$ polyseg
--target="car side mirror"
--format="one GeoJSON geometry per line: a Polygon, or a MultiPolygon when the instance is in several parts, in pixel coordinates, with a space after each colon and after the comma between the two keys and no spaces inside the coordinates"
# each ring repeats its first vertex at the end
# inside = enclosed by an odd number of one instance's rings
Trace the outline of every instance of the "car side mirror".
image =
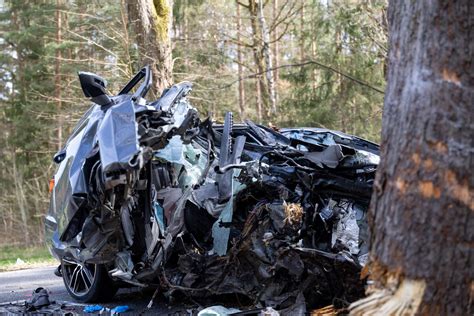
{"type": "Polygon", "coordinates": [[[61,150],[55,154],[53,158],[53,161],[58,164],[62,162],[66,156],[66,150],[61,150]]]}
{"type": "Polygon", "coordinates": [[[107,84],[106,80],[95,74],[87,72],[79,72],[78,74],[81,87],[85,96],[92,99],[91,100],[95,103],[101,106],[109,105],[112,101],[105,91],[105,88],[107,84]]]}

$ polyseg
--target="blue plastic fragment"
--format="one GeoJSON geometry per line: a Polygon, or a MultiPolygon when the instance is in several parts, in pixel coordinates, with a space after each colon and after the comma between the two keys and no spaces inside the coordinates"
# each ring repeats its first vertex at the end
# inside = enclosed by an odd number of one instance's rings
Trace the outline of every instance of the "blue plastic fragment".
{"type": "Polygon", "coordinates": [[[123,313],[129,310],[129,306],[125,305],[123,306],[117,306],[111,310],[111,313],[112,315],[118,313],[123,313]]]}
{"type": "Polygon", "coordinates": [[[84,307],[84,308],[83,312],[87,313],[91,313],[101,311],[104,307],[100,305],[91,305],[84,307]]]}

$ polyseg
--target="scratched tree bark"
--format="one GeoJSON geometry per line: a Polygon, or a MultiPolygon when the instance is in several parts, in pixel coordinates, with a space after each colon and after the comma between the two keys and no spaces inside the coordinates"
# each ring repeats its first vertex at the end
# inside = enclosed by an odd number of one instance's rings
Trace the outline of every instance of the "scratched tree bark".
{"type": "Polygon", "coordinates": [[[378,171],[371,207],[372,250],[371,278],[375,280],[371,296],[352,305],[352,314],[394,314],[397,309],[407,314],[438,315],[472,315],[474,311],[474,178],[472,174],[474,147],[474,38],[474,4],[473,0],[447,1],[394,1],[389,2],[390,51],[388,81],[384,106],[381,161],[378,171]]]}

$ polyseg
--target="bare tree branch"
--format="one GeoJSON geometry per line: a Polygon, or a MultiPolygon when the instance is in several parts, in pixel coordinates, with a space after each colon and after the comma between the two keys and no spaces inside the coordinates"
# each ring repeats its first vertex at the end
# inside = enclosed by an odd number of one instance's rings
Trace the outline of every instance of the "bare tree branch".
{"type": "Polygon", "coordinates": [[[238,0],[236,0],[236,2],[237,4],[242,6],[246,8],[249,8],[250,4],[249,2],[247,5],[243,3],[238,0]]]}
{"type": "Polygon", "coordinates": [[[223,89],[227,88],[240,81],[248,79],[255,78],[263,74],[267,71],[271,71],[282,68],[286,68],[301,67],[313,64],[318,66],[322,68],[336,73],[348,79],[361,85],[369,88],[379,93],[384,94],[384,91],[379,88],[375,87],[369,83],[360,79],[354,77],[346,73],[334,68],[331,66],[326,65],[314,60],[309,60],[304,62],[292,64],[288,64],[282,65],[278,67],[274,67],[265,71],[251,74],[244,76],[226,84],[221,86],[215,87],[208,89],[209,90],[219,89],[223,89]]]}

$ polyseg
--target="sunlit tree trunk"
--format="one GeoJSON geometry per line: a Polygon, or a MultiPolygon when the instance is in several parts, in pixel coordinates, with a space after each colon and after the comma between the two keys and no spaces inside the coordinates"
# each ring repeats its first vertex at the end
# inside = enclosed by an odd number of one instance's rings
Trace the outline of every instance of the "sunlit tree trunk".
{"type": "Polygon", "coordinates": [[[259,10],[257,0],[249,0],[247,4],[238,1],[238,4],[244,6],[248,10],[250,19],[250,24],[252,32],[252,49],[255,66],[255,73],[258,73],[257,78],[258,89],[256,90],[260,97],[258,97],[256,107],[259,121],[261,121],[264,110],[268,109],[270,105],[267,83],[264,74],[266,69],[263,51],[263,46],[261,24],[259,21],[259,10]]]}
{"type": "MultiPolygon", "coordinates": [[[[311,23],[311,58],[316,61],[317,55],[317,51],[318,35],[320,35],[316,33],[316,28],[314,24],[315,23],[311,23]]],[[[318,75],[316,67],[315,67],[312,72],[312,89],[314,94],[316,90],[318,83],[318,75]]],[[[315,21],[315,8],[313,5],[311,8],[311,21],[315,21]]]]}
{"type": "Polygon", "coordinates": [[[256,88],[256,92],[257,116],[258,123],[262,124],[262,108],[261,91],[261,87],[259,78],[256,78],[255,82],[256,88]]]}
{"type": "Polygon", "coordinates": [[[304,32],[305,24],[304,19],[305,21],[305,12],[304,1],[302,1],[302,4],[300,12],[300,19],[299,23],[300,29],[300,40],[299,47],[300,53],[299,51],[300,56],[300,60],[303,61],[305,58],[305,36],[304,32]]]}
{"type": "Polygon", "coordinates": [[[56,46],[55,75],[55,87],[56,109],[56,113],[58,118],[57,123],[57,143],[58,151],[62,146],[62,139],[63,119],[61,113],[62,108],[61,81],[61,61],[62,53],[60,47],[62,40],[62,11],[61,13],[62,5],[61,0],[56,0],[56,42],[57,48],[56,46]]]}
{"type": "Polygon", "coordinates": [[[260,27],[261,32],[262,52],[264,59],[265,67],[265,71],[266,85],[268,90],[268,94],[270,103],[270,112],[273,116],[277,112],[274,81],[272,67],[272,52],[270,48],[270,37],[265,18],[264,14],[263,5],[263,1],[258,1],[258,12],[260,27]]]}
{"type": "Polygon", "coordinates": [[[472,0],[446,1],[394,1],[389,2],[389,27],[390,45],[388,82],[384,105],[381,162],[378,170],[371,207],[372,249],[371,276],[375,282],[372,296],[353,305],[352,313],[364,315],[418,314],[427,315],[474,315],[474,179],[472,172],[474,165],[473,153],[474,125],[474,71],[473,66],[474,42],[472,38],[474,6],[472,0]]]}
{"type": "Polygon", "coordinates": [[[126,65],[126,72],[131,76],[133,73],[131,58],[130,47],[131,42],[129,34],[127,30],[127,24],[128,20],[127,11],[127,5],[126,0],[121,0],[120,5],[120,14],[121,24],[123,28],[122,31],[124,36],[125,44],[123,45],[124,49],[124,57],[126,65]]]}
{"type": "MultiPolygon", "coordinates": [[[[245,93],[243,77],[243,65],[242,67],[243,60],[242,47],[239,45],[237,45],[237,53],[238,75],[239,79],[238,86],[238,97],[240,117],[242,120],[245,119],[245,93]]],[[[241,17],[241,10],[240,5],[237,4],[237,39],[239,43],[241,40],[242,24],[241,17]]]]}
{"type": "Polygon", "coordinates": [[[129,20],[135,32],[136,40],[139,50],[140,61],[143,65],[150,64],[152,68],[153,78],[153,83],[152,92],[155,97],[159,96],[163,90],[172,84],[172,52],[169,33],[171,27],[172,15],[172,0],[127,0],[128,6],[129,20]]]}
{"type": "MultiPolygon", "coordinates": [[[[275,102],[278,106],[278,99],[279,93],[278,95],[279,73],[279,41],[277,40],[279,35],[278,32],[278,26],[275,26],[273,33],[273,39],[272,37],[273,45],[273,63],[275,70],[273,71],[275,88],[274,95],[275,93],[275,102]]],[[[272,11],[272,16],[274,23],[277,19],[277,15],[278,7],[279,5],[278,0],[274,0],[273,2],[272,11]]]]}
{"type": "Polygon", "coordinates": [[[13,179],[18,210],[19,211],[22,225],[21,226],[23,231],[21,236],[24,236],[24,243],[28,245],[30,243],[29,224],[29,216],[26,203],[26,198],[24,193],[23,182],[23,176],[18,170],[16,162],[17,158],[15,154],[15,149],[12,150],[13,156],[12,163],[13,179]]]}

